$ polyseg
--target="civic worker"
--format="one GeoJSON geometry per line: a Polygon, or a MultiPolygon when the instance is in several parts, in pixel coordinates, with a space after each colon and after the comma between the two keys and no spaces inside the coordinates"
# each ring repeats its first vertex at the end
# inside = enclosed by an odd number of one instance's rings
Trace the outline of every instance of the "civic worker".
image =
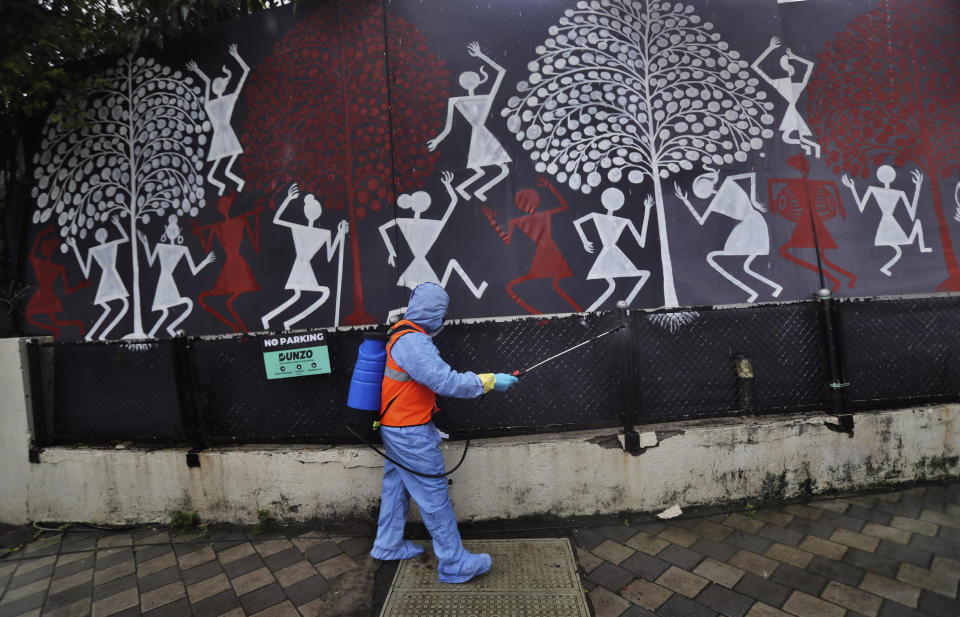
{"type": "MultiPolygon", "coordinates": [[[[392,327],[388,333],[387,358],[381,397],[381,434],[387,455],[403,465],[424,474],[442,474],[446,468],[439,446],[442,439],[432,421],[437,395],[459,398],[474,398],[492,390],[505,391],[518,380],[513,375],[454,371],[441,357],[431,338],[441,331],[449,299],[444,289],[436,283],[422,283],[413,290],[403,319],[392,327]]],[[[378,530],[371,556],[383,560],[407,559],[424,553],[424,548],[403,538],[410,497],[417,503],[425,525],[431,536],[438,561],[439,582],[462,583],[488,571],[492,565],[489,554],[471,554],[463,548],[449,494],[447,477],[428,478],[411,473],[385,459],[378,530]]]]}

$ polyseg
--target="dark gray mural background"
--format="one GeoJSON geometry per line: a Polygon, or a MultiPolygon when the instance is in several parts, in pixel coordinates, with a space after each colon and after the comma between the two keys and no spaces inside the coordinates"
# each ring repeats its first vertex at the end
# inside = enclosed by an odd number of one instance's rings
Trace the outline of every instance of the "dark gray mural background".
{"type": "MultiPolygon", "coordinates": [[[[851,117],[827,108],[830,74],[817,63],[839,37],[856,38],[855,23],[878,10],[889,17],[888,43],[899,45],[905,31],[933,40],[960,27],[960,5],[944,0],[750,2],[505,1],[466,3],[395,0],[388,2],[304,2],[215,27],[182,46],[116,60],[118,94],[91,93],[89,129],[73,137],[48,125],[34,144],[36,210],[28,219],[20,252],[25,279],[35,286],[26,308],[29,332],[66,339],[168,337],[172,329],[202,334],[383,322],[419,280],[443,279],[452,300],[449,317],[483,317],[609,309],[636,290],[630,306],[648,308],[797,300],[826,285],[845,297],[954,291],[943,239],[955,231],[958,124],[960,101],[960,43],[940,41],[941,52],[925,51],[922,41],[909,48],[921,66],[912,85],[889,60],[890,79],[916,90],[935,108],[888,107],[891,118],[923,115],[940,140],[928,149],[937,162],[941,219],[937,216],[930,172],[913,162],[925,145],[905,141],[903,162],[894,150],[852,163],[829,152],[845,150],[829,123],[852,123],[851,117]],[[608,165],[565,171],[536,168],[554,145],[530,136],[531,121],[509,118],[536,79],[550,81],[543,58],[566,26],[601,28],[589,15],[614,15],[616,10],[646,16],[647,26],[673,20],[681,35],[664,54],[663,93],[697,69],[692,56],[740,64],[710,85],[688,89],[691,95],[661,97],[666,138],[685,138],[685,153],[658,181],[628,173],[641,164],[644,109],[629,113],[627,93],[647,78],[639,68],[626,77],[599,67],[577,115],[550,122],[602,149],[598,133],[609,132],[608,165]],[[789,48],[796,85],[810,63],[810,79],[789,103],[749,65],[767,52],[760,68],[773,79],[790,79],[780,60],[789,48]],[[162,142],[152,151],[135,144],[124,164],[121,128],[136,122],[162,142]],[[718,159],[695,141],[698,123],[704,136],[726,123],[743,123],[744,142],[717,132],[718,159]],[[130,205],[98,185],[113,181],[129,190],[134,177],[148,218],[130,216],[130,205]],[[132,101],[137,85],[149,80],[140,69],[172,81],[132,101]],[[870,187],[877,187],[861,212],[843,175],[850,175],[861,200],[870,187]],[[886,189],[876,172],[884,164],[896,172],[886,189]],[[910,217],[917,170],[922,173],[914,217],[910,217]],[[714,107],[724,120],[712,127],[705,119],[714,107]],[[927,252],[911,234],[918,220],[927,252]],[[634,114],[634,121],[616,125],[617,112],[634,114]],[[167,237],[172,213],[180,239],[167,237]],[[920,73],[941,76],[936,84],[921,82],[920,73]],[[714,204],[701,225],[679,195],[701,216],[714,204]],[[900,250],[889,276],[880,270],[900,250]],[[239,90],[242,63],[251,69],[239,90]],[[788,115],[794,132],[778,130],[788,115]],[[748,197],[752,173],[757,199],[748,197]],[[209,95],[198,70],[212,82],[209,95]]],[[[850,98],[871,95],[870,64],[850,62],[850,98]]],[[[597,60],[599,36],[573,46],[579,63],[597,60]]],[[[881,49],[886,41],[866,39],[862,55],[881,49]]]]}

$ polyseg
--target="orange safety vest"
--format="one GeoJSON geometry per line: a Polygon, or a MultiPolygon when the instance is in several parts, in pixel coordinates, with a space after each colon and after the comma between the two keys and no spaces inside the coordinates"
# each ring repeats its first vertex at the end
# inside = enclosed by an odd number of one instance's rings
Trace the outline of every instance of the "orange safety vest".
{"type": "Polygon", "coordinates": [[[393,359],[391,353],[392,347],[401,336],[415,331],[426,334],[424,329],[409,320],[401,320],[390,329],[388,343],[386,347],[387,356],[381,393],[381,410],[380,421],[383,426],[398,427],[415,426],[425,424],[431,420],[436,407],[436,394],[427,387],[413,380],[393,359]]]}

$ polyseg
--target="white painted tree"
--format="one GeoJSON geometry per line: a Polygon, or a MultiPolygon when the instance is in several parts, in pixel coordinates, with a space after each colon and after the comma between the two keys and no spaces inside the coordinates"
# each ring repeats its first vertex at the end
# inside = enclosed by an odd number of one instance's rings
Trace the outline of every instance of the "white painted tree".
{"type": "MultiPolygon", "coordinates": [[[[145,338],[140,300],[137,226],[168,213],[194,217],[205,203],[203,192],[203,149],[210,127],[204,110],[202,90],[194,86],[193,78],[151,59],[127,57],[100,77],[89,82],[89,93],[77,122],[66,122],[55,115],[48,119],[40,148],[34,159],[36,183],[32,192],[35,201],[34,224],[42,224],[54,217],[60,234],[67,242],[91,243],[94,229],[115,216],[127,219],[132,271],[133,323],[129,338],[145,338]]],[[[66,253],[66,242],[60,246],[66,253]]]]}
{"type": "Polygon", "coordinates": [[[749,151],[761,149],[764,138],[772,138],[773,106],[738,52],[730,49],[710,23],[702,20],[688,4],[650,0],[584,0],[566,11],[543,44],[536,48],[537,58],[528,64],[529,76],[517,85],[519,95],[512,97],[503,111],[508,127],[530,154],[538,171],[551,174],[572,189],[588,193],[605,182],[641,184],[650,178],[653,183],[664,284],[664,307],[679,307],[671,262],[661,182],[682,170],[692,170],[694,165],[717,166],[746,162],[749,151]]]}

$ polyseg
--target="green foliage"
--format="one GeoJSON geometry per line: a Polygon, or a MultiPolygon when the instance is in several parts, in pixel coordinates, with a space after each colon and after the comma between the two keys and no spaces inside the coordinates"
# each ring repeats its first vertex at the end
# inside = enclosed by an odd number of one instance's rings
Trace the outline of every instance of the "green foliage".
{"type": "Polygon", "coordinates": [[[751,503],[747,503],[745,507],[744,512],[747,516],[751,516],[751,517],[755,515],[757,511],[755,506],[751,503]]]}
{"type": "Polygon", "coordinates": [[[256,509],[257,521],[258,521],[254,527],[254,534],[257,535],[261,533],[265,527],[275,522],[275,518],[270,511],[266,509],[256,509]]]}
{"type": "Polygon", "coordinates": [[[176,530],[185,530],[195,528],[200,525],[200,517],[196,511],[188,510],[174,510],[170,512],[169,521],[170,528],[176,530]]]}

